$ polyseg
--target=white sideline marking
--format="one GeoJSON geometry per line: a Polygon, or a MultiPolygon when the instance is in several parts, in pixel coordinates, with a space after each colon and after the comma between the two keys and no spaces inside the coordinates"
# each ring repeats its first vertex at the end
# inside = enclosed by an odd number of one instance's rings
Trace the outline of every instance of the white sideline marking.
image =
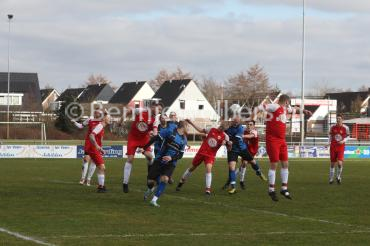
{"type": "MultiPolygon", "coordinates": [[[[370,228],[368,227],[337,222],[321,219],[312,218],[308,217],[304,217],[295,215],[291,215],[283,213],[275,212],[266,210],[250,208],[246,207],[243,207],[239,209],[244,209],[255,212],[267,214],[284,217],[293,218],[301,220],[305,220],[315,222],[325,223],[328,224],[339,225],[349,227],[353,227],[366,229],[362,231],[369,231],[370,233],[370,228]]],[[[203,201],[195,199],[178,196],[169,194],[166,194],[166,196],[176,197],[177,198],[186,201],[191,201],[201,203],[208,205],[217,205],[229,208],[236,208],[233,206],[229,205],[219,202],[211,202],[203,201]]]]}
{"type": "MultiPolygon", "coordinates": [[[[257,209],[245,207],[243,205],[243,207],[239,209],[245,209],[250,211],[278,216],[282,217],[293,218],[300,220],[304,220],[308,221],[317,222],[328,224],[339,225],[349,227],[361,228],[364,231],[369,231],[370,233],[370,227],[355,225],[332,221],[321,219],[306,217],[294,215],[290,215],[288,214],[270,211],[261,209],[257,209]]],[[[196,202],[208,205],[216,205],[228,208],[235,208],[234,206],[225,204],[220,202],[211,202],[203,201],[191,198],[188,198],[180,196],[169,194],[165,194],[165,196],[171,197],[183,200],[183,201],[187,201],[196,202]]],[[[136,189],[134,189],[134,191],[140,192],[144,192],[143,191],[136,189]]]]}
{"type": "MultiPolygon", "coordinates": [[[[363,230],[360,232],[370,232],[370,227],[355,225],[327,220],[307,217],[299,216],[295,215],[291,215],[283,213],[275,212],[267,210],[250,208],[246,207],[242,207],[241,209],[245,209],[250,211],[278,216],[282,217],[293,218],[300,220],[304,220],[309,221],[322,223],[336,225],[344,226],[349,227],[360,228],[363,230]]],[[[208,205],[216,205],[229,208],[234,208],[234,206],[225,204],[220,202],[209,202],[180,196],[168,194],[164,194],[168,197],[176,198],[181,200],[200,203],[208,205]]],[[[68,182],[56,180],[52,180],[49,182],[59,183],[63,183],[68,184],[73,182],[68,182]]],[[[139,192],[144,192],[143,190],[137,189],[132,189],[132,191],[139,192]]]]}
{"type": "Polygon", "coordinates": [[[55,246],[54,244],[48,243],[34,238],[23,235],[19,233],[10,231],[4,228],[1,228],[0,226],[0,232],[2,232],[15,237],[26,241],[30,241],[40,245],[55,246]]]}
{"type": "Polygon", "coordinates": [[[152,234],[154,233],[146,234],[118,234],[114,235],[114,234],[90,235],[67,235],[51,236],[46,238],[52,239],[50,238],[58,239],[63,238],[70,239],[93,238],[144,238],[167,237],[177,237],[181,236],[196,237],[221,236],[230,236],[235,237],[244,236],[267,235],[285,235],[294,234],[298,235],[311,234],[354,234],[370,233],[370,230],[356,230],[354,231],[299,231],[293,232],[295,231],[288,232],[284,231],[266,232],[237,233],[177,233],[164,233],[152,234]]]}

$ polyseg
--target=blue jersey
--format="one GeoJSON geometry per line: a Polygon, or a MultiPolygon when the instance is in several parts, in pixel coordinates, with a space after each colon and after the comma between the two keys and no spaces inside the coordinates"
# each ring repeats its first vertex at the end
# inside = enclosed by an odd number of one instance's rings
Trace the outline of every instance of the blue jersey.
{"type": "MultiPolygon", "coordinates": [[[[159,152],[155,158],[157,160],[161,160],[165,156],[171,156],[172,160],[169,162],[173,165],[176,166],[177,160],[181,159],[183,155],[185,148],[187,145],[187,140],[186,136],[182,135],[181,135],[175,130],[171,131],[170,129],[166,128],[160,135],[161,138],[163,138],[163,143],[161,148],[159,152]]],[[[164,165],[167,162],[161,161],[164,165]]]]}
{"type": "Polygon", "coordinates": [[[177,127],[178,126],[178,122],[174,121],[168,121],[167,123],[167,127],[170,131],[174,131],[177,127]]]}
{"type": "Polygon", "coordinates": [[[162,146],[163,142],[162,134],[164,134],[164,131],[168,130],[168,124],[166,127],[162,127],[160,124],[158,127],[158,134],[159,138],[154,142],[154,152],[155,154],[159,153],[160,150],[162,146]]]}
{"type": "Polygon", "coordinates": [[[239,152],[243,151],[247,149],[247,146],[243,139],[244,131],[245,130],[243,126],[242,125],[238,125],[236,126],[231,126],[225,131],[226,133],[229,137],[230,141],[232,141],[232,147],[231,151],[235,152],[239,152]]]}

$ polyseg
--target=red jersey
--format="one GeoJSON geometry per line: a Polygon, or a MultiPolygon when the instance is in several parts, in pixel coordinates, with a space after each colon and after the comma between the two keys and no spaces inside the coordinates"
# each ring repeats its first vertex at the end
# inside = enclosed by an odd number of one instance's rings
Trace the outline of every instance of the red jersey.
{"type": "Polygon", "coordinates": [[[89,118],[83,122],[82,125],[87,126],[88,126],[88,130],[85,137],[85,150],[89,149],[91,145],[90,141],[89,136],[92,132],[95,127],[101,122],[100,120],[96,120],[92,118],[89,118]]]}
{"type": "Polygon", "coordinates": [[[288,108],[281,106],[278,104],[268,104],[266,105],[262,105],[262,109],[260,108],[258,109],[265,110],[269,113],[266,120],[266,138],[276,138],[280,139],[285,140],[286,130],[287,113],[291,113],[293,111],[290,107],[288,108]]]}
{"type": "Polygon", "coordinates": [[[95,140],[99,147],[100,146],[101,148],[102,144],[102,140],[104,135],[104,128],[100,121],[97,125],[96,122],[98,121],[91,121],[91,123],[89,123],[89,127],[87,136],[88,138],[86,142],[87,144],[87,146],[85,144],[85,148],[87,147],[87,150],[95,150],[95,146],[91,141],[89,137],[90,134],[92,134],[95,136],[95,140]]]}
{"type": "Polygon", "coordinates": [[[329,140],[331,144],[331,146],[335,146],[338,147],[340,146],[344,148],[345,144],[339,144],[340,141],[344,141],[345,142],[349,136],[349,130],[348,126],[344,125],[339,126],[339,125],[336,124],[331,127],[329,135],[329,140]]]}
{"type": "Polygon", "coordinates": [[[254,137],[249,139],[245,139],[244,141],[247,145],[248,146],[248,150],[253,156],[257,154],[259,145],[258,133],[256,129],[254,129],[250,131],[246,129],[244,133],[244,135],[253,134],[254,136],[254,137]]]}
{"type": "Polygon", "coordinates": [[[198,151],[199,154],[207,156],[212,156],[212,157],[216,156],[217,152],[222,145],[225,140],[228,141],[228,137],[223,131],[216,128],[211,128],[208,132],[206,138],[204,139],[200,148],[198,151]]]}
{"type": "Polygon", "coordinates": [[[155,117],[151,115],[150,114],[146,109],[138,109],[134,111],[135,115],[135,118],[131,125],[129,135],[134,138],[139,139],[150,136],[149,135],[150,130],[151,131],[158,126],[156,122],[155,117]]]}

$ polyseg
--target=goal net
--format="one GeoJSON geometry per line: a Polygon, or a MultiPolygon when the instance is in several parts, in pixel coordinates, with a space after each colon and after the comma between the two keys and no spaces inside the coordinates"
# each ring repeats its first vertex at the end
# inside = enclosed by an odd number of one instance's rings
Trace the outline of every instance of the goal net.
{"type": "Polygon", "coordinates": [[[6,143],[19,142],[26,140],[32,142],[44,143],[46,140],[46,130],[44,122],[0,122],[0,142],[6,143]]]}

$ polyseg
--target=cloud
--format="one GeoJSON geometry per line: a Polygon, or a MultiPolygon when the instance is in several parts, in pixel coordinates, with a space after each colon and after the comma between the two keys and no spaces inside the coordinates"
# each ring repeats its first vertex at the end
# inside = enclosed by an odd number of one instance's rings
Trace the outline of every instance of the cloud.
{"type": "MultiPolygon", "coordinates": [[[[305,4],[307,8],[309,8],[321,11],[330,12],[356,13],[364,13],[368,14],[370,10],[370,2],[362,0],[350,0],[352,1],[344,0],[305,0],[305,4]]],[[[250,5],[274,6],[282,6],[301,7],[304,0],[238,0],[242,3],[250,5]]]]}
{"type": "MultiPolygon", "coordinates": [[[[118,85],[122,82],[153,78],[161,68],[174,69],[179,66],[201,78],[203,76],[211,76],[221,82],[225,80],[231,75],[258,63],[265,67],[273,83],[286,90],[298,91],[300,83],[301,35],[301,23],[299,18],[279,19],[256,19],[246,16],[240,18],[216,17],[201,14],[205,5],[197,5],[194,0],[180,1],[156,1],[157,5],[151,3],[155,1],[145,1],[148,5],[130,3],[118,4],[123,1],[92,1],[85,5],[79,1],[72,5],[70,0],[58,1],[56,5],[49,5],[45,1],[37,0],[14,5],[16,17],[12,26],[12,69],[18,71],[38,72],[43,85],[49,83],[63,91],[68,85],[78,86],[92,73],[102,73],[118,85]],[[134,18],[130,15],[116,14],[121,11],[134,12],[140,15],[154,11],[164,11],[165,6],[167,11],[153,18],[134,18]],[[190,10],[184,14],[179,14],[184,9],[190,10]],[[42,18],[31,18],[44,14],[42,18]],[[170,12],[172,8],[176,9],[175,13],[170,12]],[[68,9],[73,6],[73,10],[68,9]]],[[[307,52],[306,71],[308,87],[324,82],[341,88],[358,87],[369,82],[369,78],[367,69],[370,65],[370,50],[368,44],[370,34],[367,30],[370,23],[370,18],[364,14],[347,18],[327,19],[315,16],[307,18],[307,52]]],[[[3,38],[0,42],[0,57],[6,57],[7,40],[3,38]]],[[[7,37],[7,24],[5,20],[0,25],[0,37],[7,37]]],[[[0,58],[0,70],[6,71],[7,61],[0,58]]],[[[222,0],[215,3],[207,3],[223,5],[222,0]]]]}

